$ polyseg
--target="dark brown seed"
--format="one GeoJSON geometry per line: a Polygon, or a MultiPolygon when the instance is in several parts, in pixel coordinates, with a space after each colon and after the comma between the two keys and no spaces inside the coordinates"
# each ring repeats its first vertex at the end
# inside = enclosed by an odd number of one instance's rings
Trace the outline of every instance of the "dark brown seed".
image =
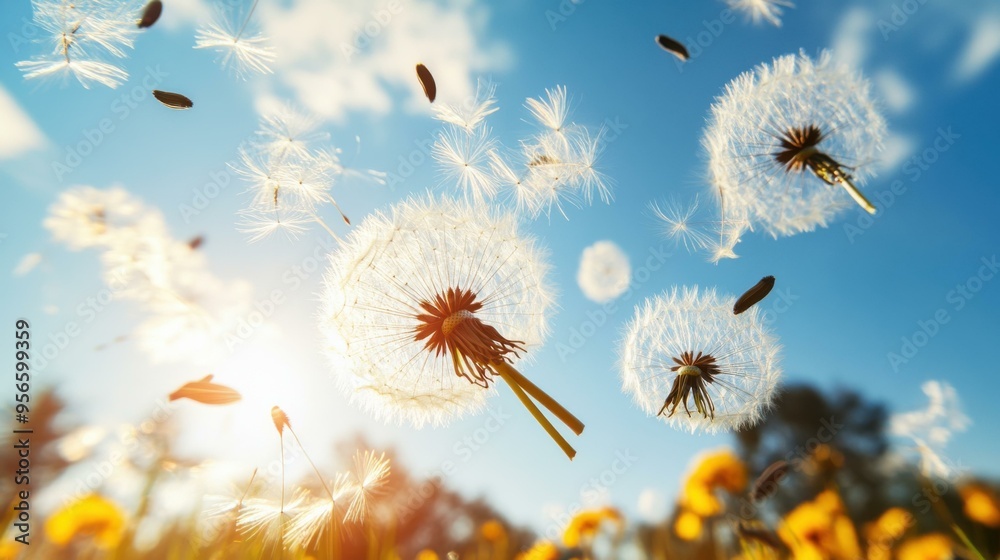
{"type": "Polygon", "coordinates": [[[689,53],[683,44],[663,34],[656,36],[656,42],[665,50],[678,57],[680,60],[685,61],[689,59],[689,53]]]}
{"type": "Polygon", "coordinates": [[[157,90],[153,90],[154,97],[167,107],[180,110],[193,107],[193,102],[187,97],[181,94],[157,90]]]}
{"type": "Polygon", "coordinates": [[[790,466],[785,460],[779,460],[767,467],[764,471],[755,481],[752,487],[750,494],[751,499],[755,502],[765,499],[776,493],[780,481],[788,473],[790,466]]]}
{"type": "Polygon", "coordinates": [[[742,539],[755,541],[763,544],[771,548],[776,551],[780,551],[784,548],[781,542],[774,533],[765,529],[751,526],[742,521],[737,528],[737,533],[742,539]]]}
{"type": "Polygon", "coordinates": [[[773,288],[775,281],[774,276],[767,276],[762,279],[753,287],[745,292],[736,302],[734,306],[733,312],[737,315],[742,313],[766,297],[773,288]]]}
{"type": "Polygon", "coordinates": [[[188,245],[190,249],[195,250],[199,248],[204,242],[204,237],[199,235],[195,237],[188,241],[188,245]]]}
{"type": "Polygon", "coordinates": [[[425,94],[429,101],[433,103],[436,97],[436,85],[433,77],[428,69],[421,63],[416,64],[416,72],[421,85],[425,94]]]}
{"type": "Polygon", "coordinates": [[[141,18],[137,24],[139,28],[147,28],[153,25],[161,15],[163,6],[161,0],[151,0],[146,6],[141,18]]]}

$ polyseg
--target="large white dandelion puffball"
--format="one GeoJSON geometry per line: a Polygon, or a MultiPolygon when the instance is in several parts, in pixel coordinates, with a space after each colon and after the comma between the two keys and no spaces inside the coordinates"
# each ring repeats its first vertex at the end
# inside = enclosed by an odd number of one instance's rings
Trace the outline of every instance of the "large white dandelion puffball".
{"type": "Polygon", "coordinates": [[[427,197],[408,200],[366,218],[331,257],[322,298],[321,323],[334,378],[351,400],[378,418],[421,427],[426,424],[441,425],[483,406],[497,374],[495,365],[501,361],[512,364],[544,339],[553,299],[546,278],[548,267],[544,253],[531,237],[521,235],[514,216],[464,202],[427,197]]]}
{"type": "Polygon", "coordinates": [[[660,418],[674,428],[710,432],[736,430],[756,424],[771,405],[781,372],[779,362],[780,345],[763,322],[758,308],[754,307],[739,315],[733,313],[734,297],[718,297],[714,290],[695,287],[672,290],[648,299],[636,308],[636,313],[627,325],[621,345],[620,369],[623,391],[631,395],[644,412],[660,418]]]}

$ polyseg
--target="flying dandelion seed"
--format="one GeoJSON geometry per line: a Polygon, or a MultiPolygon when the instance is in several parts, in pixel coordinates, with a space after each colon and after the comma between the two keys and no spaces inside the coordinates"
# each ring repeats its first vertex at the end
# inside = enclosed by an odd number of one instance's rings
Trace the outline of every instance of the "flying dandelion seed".
{"type": "Polygon", "coordinates": [[[591,203],[595,195],[607,204],[611,199],[611,190],[608,179],[595,167],[602,148],[603,129],[594,134],[584,126],[567,121],[569,115],[566,88],[560,86],[546,92],[545,99],[528,99],[525,104],[541,131],[520,140],[518,150],[506,150],[485,123],[485,118],[496,111],[494,85],[480,83],[474,100],[460,105],[445,105],[435,110],[435,117],[448,125],[439,135],[432,152],[448,184],[456,184],[464,196],[478,204],[496,199],[503,194],[516,205],[516,210],[536,218],[542,214],[550,217],[553,207],[566,218],[565,205],[578,206],[591,203]]]}
{"type": "Polygon", "coordinates": [[[485,118],[497,111],[495,93],[496,85],[489,82],[478,81],[475,98],[471,102],[463,103],[439,103],[434,106],[434,116],[439,121],[459,127],[470,132],[476,129],[484,122],[485,118]]]}
{"type": "Polygon", "coordinates": [[[744,215],[739,215],[731,209],[725,210],[721,218],[717,216],[710,219],[705,215],[708,211],[703,209],[699,200],[697,196],[691,203],[682,203],[676,200],[649,203],[649,208],[657,220],[661,222],[661,231],[663,235],[688,252],[707,251],[711,262],[717,262],[724,258],[736,258],[735,247],[739,242],[742,234],[750,227],[744,215]]]}
{"type": "Polygon", "coordinates": [[[37,41],[45,45],[46,54],[36,56],[29,60],[17,62],[16,66],[22,70],[26,79],[66,77],[71,74],[87,89],[94,82],[113,89],[127,80],[128,74],[123,68],[104,60],[108,58],[118,59],[126,57],[126,49],[131,49],[138,30],[136,26],[136,16],[139,6],[135,1],[111,2],[96,0],[32,0],[34,24],[42,31],[42,35],[37,41]]]}
{"type": "Polygon", "coordinates": [[[426,97],[432,104],[435,100],[436,96],[436,84],[432,75],[425,65],[419,62],[416,66],[416,73],[421,86],[426,97]]]}
{"type": "Polygon", "coordinates": [[[147,28],[152,26],[159,18],[162,12],[163,6],[161,0],[151,0],[146,6],[140,19],[137,23],[137,28],[147,28]]]}
{"type": "Polygon", "coordinates": [[[873,166],[886,133],[886,124],[871,98],[869,81],[846,67],[835,63],[826,50],[815,62],[804,54],[783,56],[743,74],[728,84],[714,104],[702,142],[707,152],[709,184],[725,204],[724,211],[745,213],[752,227],[758,225],[773,236],[790,235],[824,226],[851,204],[845,192],[867,211],[874,213],[875,209],[856,187],[874,174],[873,166]]]}
{"type": "Polygon", "coordinates": [[[666,51],[672,54],[682,61],[686,61],[690,56],[685,46],[679,42],[665,35],[660,34],[656,38],[657,44],[666,51]]]}
{"type": "Polygon", "coordinates": [[[401,202],[386,213],[373,214],[357,227],[333,256],[325,279],[321,325],[337,381],[350,399],[378,418],[420,425],[442,425],[463,414],[481,409],[496,377],[502,377],[528,409],[571,458],[574,452],[527,396],[532,396],[578,434],[584,426],[512,366],[530,348],[541,343],[547,330],[547,315],[553,303],[546,277],[548,266],[534,239],[520,235],[515,216],[447,199],[426,198],[401,202]]]}
{"type": "Polygon", "coordinates": [[[581,290],[588,299],[597,303],[602,303],[615,299],[627,290],[631,279],[631,269],[628,257],[617,245],[609,241],[599,241],[584,249],[577,276],[577,281],[581,290]]]}
{"type": "Polygon", "coordinates": [[[293,237],[306,230],[310,224],[318,224],[336,239],[340,239],[319,215],[324,205],[333,206],[347,225],[351,222],[329,191],[344,176],[359,176],[379,181],[379,173],[371,170],[360,172],[346,168],[340,161],[340,149],[316,145],[329,138],[327,133],[316,130],[318,121],[289,107],[284,107],[280,111],[263,117],[254,142],[239,151],[239,163],[230,166],[249,184],[247,192],[252,196],[249,207],[241,211],[238,229],[249,234],[251,243],[280,231],[293,237]]]}
{"type": "Polygon", "coordinates": [[[766,297],[774,287],[775,279],[773,276],[766,276],[760,280],[757,284],[748,290],[738,298],[733,308],[734,315],[739,315],[766,297]]]}
{"type": "Polygon", "coordinates": [[[168,108],[181,110],[193,107],[193,102],[187,97],[181,94],[157,90],[153,90],[152,93],[155,98],[168,108]]]}
{"type": "Polygon", "coordinates": [[[236,76],[245,79],[250,73],[267,74],[273,73],[269,65],[276,59],[274,51],[268,44],[268,38],[252,29],[251,21],[258,1],[254,0],[245,18],[241,17],[241,11],[234,9],[218,9],[214,12],[213,19],[206,25],[197,29],[195,49],[212,49],[221,52],[221,64],[224,68],[232,70],[236,76]]]}
{"type": "Polygon", "coordinates": [[[727,4],[732,10],[743,13],[747,19],[755,24],[759,24],[765,21],[777,27],[781,27],[781,20],[780,18],[783,13],[782,7],[794,7],[793,3],[787,0],[725,0],[727,4]]]}
{"type": "Polygon", "coordinates": [[[213,383],[212,380],[214,376],[210,374],[200,380],[186,383],[169,395],[169,400],[172,401],[183,398],[187,398],[203,404],[218,405],[229,404],[241,400],[241,395],[236,390],[224,385],[213,383]]]}
{"type": "Polygon", "coordinates": [[[658,416],[673,427],[713,433],[722,430],[734,430],[756,424],[771,405],[780,373],[778,353],[781,347],[764,325],[757,308],[739,316],[733,315],[728,298],[718,297],[714,291],[694,288],[673,289],[636,307],[635,317],[627,324],[621,347],[620,366],[623,388],[647,414],[658,416]]]}

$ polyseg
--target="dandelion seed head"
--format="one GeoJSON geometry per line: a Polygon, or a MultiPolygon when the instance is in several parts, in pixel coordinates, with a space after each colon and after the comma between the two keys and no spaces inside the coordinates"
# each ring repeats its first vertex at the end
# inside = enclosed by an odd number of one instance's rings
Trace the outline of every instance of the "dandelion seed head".
{"type": "Polygon", "coordinates": [[[515,217],[483,207],[444,198],[425,197],[401,202],[385,213],[371,215],[355,228],[332,258],[325,280],[321,324],[336,380],[353,401],[378,418],[420,426],[442,424],[484,405],[494,373],[490,360],[516,361],[544,339],[552,297],[546,278],[548,266],[533,238],[521,235],[515,217]]]}
{"type": "Polygon", "coordinates": [[[732,300],[718,296],[714,290],[684,287],[649,299],[636,308],[636,313],[627,325],[621,345],[620,367],[623,391],[631,395],[642,410],[661,419],[672,427],[712,433],[738,429],[756,424],[771,405],[780,374],[779,357],[780,346],[764,325],[756,307],[738,316],[732,314],[732,300]],[[699,382],[701,397],[696,396],[697,391],[682,395],[685,384],[699,382]],[[699,398],[703,401],[702,407],[696,404],[699,398]]]}
{"type": "Polygon", "coordinates": [[[746,18],[756,24],[766,21],[771,24],[777,27],[781,26],[781,16],[785,7],[789,8],[794,7],[793,3],[787,0],[726,0],[727,5],[733,10],[744,14],[746,18]]]}
{"type": "Polygon", "coordinates": [[[587,298],[597,303],[603,303],[615,299],[627,290],[631,279],[631,269],[628,257],[617,245],[610,241],[599,241],[583,250],[577,277],[577,283],[587,298]]]}
{"type": "Polygon", "coordinates": [[[873,167],[886,133],[886,124],[871,96],[869,82],[850,69],[833,61],[829,52],[823,52],[816,61],[803,54],[783,56],[743,74],[727,85],[722,96],[715,100],[702,142],[708,157],[708,180],[713,189],[721,192],[727,211],[744,213],[750,225],[759,225],[774,237],[809,231],[826,225],[852,204],[850,196],[837,184],[842,176],[860,185],[875,172],[873,167]]]}

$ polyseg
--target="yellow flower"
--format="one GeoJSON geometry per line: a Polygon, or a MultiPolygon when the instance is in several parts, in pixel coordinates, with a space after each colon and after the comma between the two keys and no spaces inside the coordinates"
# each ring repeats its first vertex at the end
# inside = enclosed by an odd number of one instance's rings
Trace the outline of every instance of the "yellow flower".
{"type": "Polygon", "coordinates": [[[891,556],[891,548],[894,542],[902,537],[910,526],[914,525],[914,519],[909,512],[901,508],[894,507],[885,511],[878,519],[867,526],[865,532],[868,543],[867,548],[868,560],[889,560],[891,556]]]}
{"type": "Polygon", "coordinates": [[[116,547],[123,535],[125,527],[124,513],[116,504],[99,495],[91,494],[69,504],[51,515],[44,526],[48,539],[62,547],[78,537],[93,537],[98,546],[108,549],[116,547]]]}
{"type": "Polygon", "coordinates": [[[483,523],[480,528],[480,533],[483,539],[490,542],[497,542],[506,539],[506,532],[504,527],[498,520],[490,520],[483,523]]]}
{"type": "Polygon", "coordinates": [[[720,514],[725,510],[723,504],[714,493],[720,488],[730,493],[736,493],[744,490],[748,481],[748,474],[745,466],[731,451],[723,450],[708,454],[702,458],[686,481],[681,501],[682,507],[702,517],[708,517],[720,514]]]}
{"type": "Polygon", "coordinates": [[[540,541],[527,551],[518,555],[517,560],[559,560],[559,550],[553,543],[546,541],[540,541]]]}
{"type": "Polygon", "coordinates": [[[701,536],[703,524],[701,517],[689,511],[682,511],[675,521],[674,526],[674,532],[679,538],[685,541],[693,541],[697,539],[701,536]]]}
{"type": "Polygon", "coordinates": [[[949,560],[953,558],[953,546],[951,540],[945,535],[938,533],[932,533],[923,536],[907,540],[898,549],[897,556],[898,560],[949,560]]]}
{"type": "Polygon", "coordinates": [[[612,521],[620,525],[623,520],[621,515],[616,508],[606,507],[599,509],[582,511],[574,516],[564,533],[563,540],[565,545],[569,547],[577,547],[582,541],[592,539],[605,521],[612,521]]]}
{"type": "Polygon", "coordinates": [[[991,527],[1000,527],[1000,504],[994,494],[987,488],[978,484],[968,484],[959,489],[964,502],[964,513],[969,519],[991,527]]]}
{"type": "Polygon", "coordinates": [[[790,548],[796,560],[851,560],[861,557],[861,552],[854,527],[851,521],[843,512],[843,505],[836,493],[827,491],[820,494],[815,500],[801,504],[788,514],[778,531],[779,536],[790,548]]]}
{"type": "Polygon", "coordinates": [[[829,516],[842,515],[845,513],[844,505],[839,495],[833,490],[827,489],[822,492],[813,500],[817,506],[827,512],[829,516]]]}
{"type": "Polygon", "coordinates": [[[27,550],[28,547],[13,540],[3,539],[5,540],[0,541],[0,560],[14,560],[23,551],[27,550]]]}
{"type": "Polygon", "coordinates": [[[432,550],[428,549],[424,549],[419,552],[415,558],[415,560],[439,560],[438,554],[432,550]]]}

